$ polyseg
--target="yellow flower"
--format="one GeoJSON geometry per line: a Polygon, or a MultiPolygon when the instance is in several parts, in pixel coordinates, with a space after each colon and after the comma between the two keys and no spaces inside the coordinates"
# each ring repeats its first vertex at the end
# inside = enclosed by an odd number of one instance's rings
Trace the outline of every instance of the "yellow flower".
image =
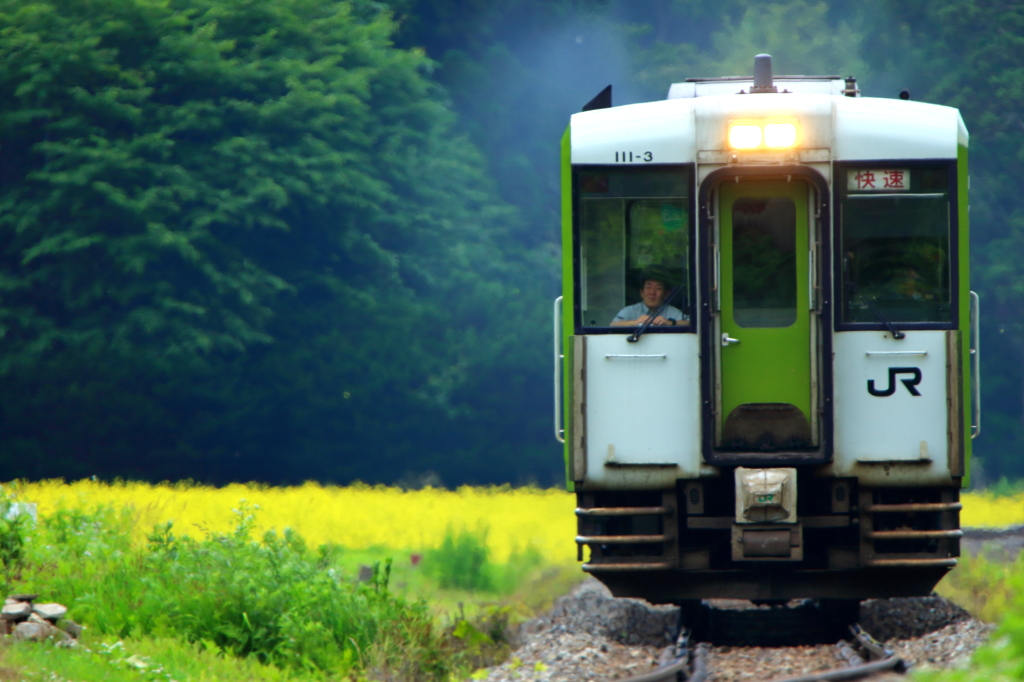
{"type": "Polygon", "coordinates": [[[254,484],[234,484],[219,488],[182,483],[153,485],[133,482],[105,483],[89,480],[66,483],[60,480],[16,484],[19,500],[37,503],[39,514],[45,516],[63,508],[92,508],[99,505],[133,508],[134,518],[133,539],[141,545],[157,523],[174,522],[172,533],[201,538],[206,531],[224,533],[234,529],[238,517],[231,512],[244,500],[255,515],[254,538],[271,529],[281,532],[288,527],[300,534],[310,546],[336,544],[352,549],[378,547],[415,551],[440,545],[448,528],[488,528],[487,541],[493,561],[503,562],[515,550],[532,546],[548,562],[561,563],[575,561],[575,500],[572,494],[556,489],[497,487],[463,487],[453,491],[429,488],[417,491],[359,484],[345,487],[325,486],[311,482],[295,487],[272,487],[254,484]]]}

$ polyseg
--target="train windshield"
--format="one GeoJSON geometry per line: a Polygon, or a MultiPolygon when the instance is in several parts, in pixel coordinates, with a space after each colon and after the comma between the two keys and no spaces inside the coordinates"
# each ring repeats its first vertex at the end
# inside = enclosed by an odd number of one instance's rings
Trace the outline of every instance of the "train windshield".
{"type": "Polygon", "coordinates": [[[878,323],[882,316],[894,323],[948,323],[952,321],[951,296],[951,238],[949,169],[941,167],[902,169],[849,169],[841,199],[841,237],[843,280],[843,321],[847,323],[878,323]]]}
{"type": "Polygon", "coordinates": [[[692,176],[688,166],[658,169],[582,169],[577,173],[578,267],[579,322],[581,327],[621,329],[624,333],[636,329],[634,322],[652,313],[658,313],[659,324],[651,327],[651,331],[686,331],[691,329],[692,291],[690,272],[690,252],[692,236],[691,203],[692,176]]]}

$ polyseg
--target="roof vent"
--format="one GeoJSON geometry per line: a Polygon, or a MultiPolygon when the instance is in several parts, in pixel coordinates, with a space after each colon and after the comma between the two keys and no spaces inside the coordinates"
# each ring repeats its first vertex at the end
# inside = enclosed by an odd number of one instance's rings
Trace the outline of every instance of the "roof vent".
{"type": "Polygon", "coordinates": [[[766,54],[760,54],[755,56],[754,63],[754,80],[753,85],[750,90],[751,93],[778,93],[777,87],[773,85],[772,64],[772,59],[770,55],[766,54]]]}
{"type": "Polygon", "coordinates": [[[842,92],[842,94],[848,97],[860,97],[861,92],[857,85],[856,79],[851,75],[846,77],[845,82],[845,88],[842,92]]]}

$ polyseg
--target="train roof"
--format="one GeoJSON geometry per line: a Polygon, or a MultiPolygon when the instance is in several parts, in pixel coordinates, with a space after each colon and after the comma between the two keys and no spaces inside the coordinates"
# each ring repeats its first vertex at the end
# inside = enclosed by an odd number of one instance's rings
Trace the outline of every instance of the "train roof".
{"type": "MultiPolygon", "coordinates": [[[[754,79],[750,77],[723,77],[719,78],[688,78],[683,83],[673,83],[669,90],[667,99],[690,98],[714,95],[726,95],[742,93],[749,93],[754,86],[754,79]]],[[[841,76],[816,76],[792,75],[790,76],[775,76],[773,82],[778,91],[785,93],[843,95],[847,84],[841,76]]]]}
{"type": "Polygon", "coordinates": [[[802,160],[829,161],[941,159],[957,159],[958,146],[968,146],[968,132],[957,108],[900,99],[845,96],[834,92],[844,81],[830,77],[812,78],[778,77],[775,82],[780,92],[748,94],[752,79],[694,80],[672,86],[676,95],[667,100],[584,111],[571,116],[571,151],[573,164],[607,164],[616,152],[653,152],[654,163],[713,162],[730,151],[725,144],[728,120],[789,117],[797,120],[801,131],[797,147],[802,160]],[[727,94],[713,91],[727,89],[727,94]]]}

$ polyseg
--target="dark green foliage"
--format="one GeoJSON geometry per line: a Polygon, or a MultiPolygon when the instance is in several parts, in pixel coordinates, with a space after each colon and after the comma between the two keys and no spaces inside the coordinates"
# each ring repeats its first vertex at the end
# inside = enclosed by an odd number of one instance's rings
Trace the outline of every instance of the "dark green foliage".
{"type": "Polygon", "coordinates": [[[454,133],[443,95],[426,76],[433,66],[420,52],[391,47],[392,19],[379,5],[275,0],[136,0],[83,3],[0,1],[0,52],[7,62],[0,78],[0,346],[0,444],[7,477],[114,475],[151,479],[191,477],[206,481],[395,480],[404,470],[433,468],[449,481],[501,481],[559,469],[541,412],[514,384],[525,384],[530,399],[542,384],[546,319],[537,303],[546,286],[531,270],[553,271],[550,251],[530,255],[511,241],[515,212],[496,201],[477,151],[454,133]],[[513,383],[497,423],[483,423],[474,406],[480,392],[502,392],[501,380],[513,383]],[[468,441],[484,449],[509,446],[527,454],[496,471],[460,446],[468,441]],[[514,413],[516,438],[509,444],[499,431],[514,413]]]}

